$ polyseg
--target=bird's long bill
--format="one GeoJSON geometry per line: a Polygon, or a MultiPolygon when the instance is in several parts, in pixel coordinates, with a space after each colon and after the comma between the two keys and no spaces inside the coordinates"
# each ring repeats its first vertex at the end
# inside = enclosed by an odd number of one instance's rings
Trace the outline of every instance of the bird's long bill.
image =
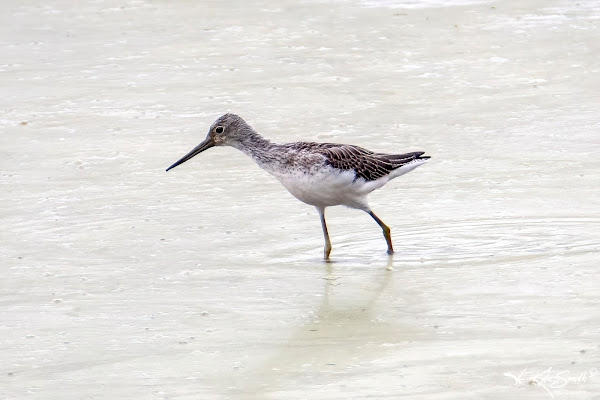
{"type": "Polygon", "coordinates": [[[167,171],[185,162],[200,153],[214,146],[215,144],[212,138],[208,137],[191,151],[183,157],[165,170],[167,171]]]}

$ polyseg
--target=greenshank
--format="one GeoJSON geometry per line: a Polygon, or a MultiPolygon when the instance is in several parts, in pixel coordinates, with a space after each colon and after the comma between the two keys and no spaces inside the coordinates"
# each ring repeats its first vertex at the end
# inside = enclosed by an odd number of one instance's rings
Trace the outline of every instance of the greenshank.
{"type": "Polygon", "coordinates": [[[367,194],[383,186],[390,180],[405,174],[428,161],[429,156],[423,156],[424,152],[412,152],[401,154],[392,154],[376,153],[354,145],[306,142],[298,142],[286,144],[275,144],[260,135],[238,115],[229,113],[220,117],[211,125],[206,139],[179,160],[169,167],[167,171],[185,162],[204,151],[215,146],[231,146],[240,150],[249,156],[262,168],[277,178],[290,193],[299,200],[316,208],[320,216],[325,241],[324,258],[328,260],[332,249],[325,219],[325,207],[341,205],[367,212],[382,229],[387,245],[387,251],[390,256],[394,252],[389,227],[368,207],[367,194]]]}

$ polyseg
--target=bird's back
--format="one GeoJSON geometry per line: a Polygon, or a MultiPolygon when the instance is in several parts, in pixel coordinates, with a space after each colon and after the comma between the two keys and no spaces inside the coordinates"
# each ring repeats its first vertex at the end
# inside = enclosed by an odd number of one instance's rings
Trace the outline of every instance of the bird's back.
{"type": "Polygon", "coordinates": [[[427,161],[431,157],[427,156],[423,156],[424,152],[412,152],[401,154],[392,154],[376,153],[358,146],[342,144],[305,142],[295,142],[285,146],[300,153],[317,154],[322,156],[325,164],[337,169],[344,171],[351,170],[355,172],[355,179],[363,178],[366,181],[373,181],[389,175],[396,175],[389,178],[398,176],[392,172],[403,167],[412,166],[411,170],[427,161]]]}

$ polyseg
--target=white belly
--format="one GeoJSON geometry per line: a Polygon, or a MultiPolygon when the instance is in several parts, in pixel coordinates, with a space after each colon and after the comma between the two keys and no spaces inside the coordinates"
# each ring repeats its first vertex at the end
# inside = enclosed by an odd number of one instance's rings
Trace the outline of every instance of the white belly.
{"type": "Polygon", "coordinates": [[[275,168],[267,164],[258,164],[276,177],[293,196],[305,203],[321,208],[339,205],[343,205],[368,211],[369,207],[366,196],[372,191],[381,187],[389,181],[410,171],[427,161],[426,159],[416,160],[393,171],[388,175],[372,181],[367,181],[362,178],[357,178],[353,170],[344,171],[322,164],[318,164],[308,167],[299,168],[292,166],[275,168]]]}
{"type": "Polygon", "coordinates": [[[351,207],[364,209],[368,208],[366,199],[366,195],[375,189],[386,183],[374,181],[368,182],[360,178],[355,180],[355,175],[354,171],[340,171],[330,167],[326,167],[317,170],[313,173],[292,172],[275,175],[291,194],[302,202],[319,207],[325,207],[339,205],[345,205],[351,207]]]}

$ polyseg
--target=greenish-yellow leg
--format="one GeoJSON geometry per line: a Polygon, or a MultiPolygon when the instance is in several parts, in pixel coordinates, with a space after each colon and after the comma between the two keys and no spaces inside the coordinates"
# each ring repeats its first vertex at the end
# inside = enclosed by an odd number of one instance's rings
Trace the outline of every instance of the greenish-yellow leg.
{"type": "Polygon", "coordinates": [[[388,247],[387,253],[390,254],[390,255],[394,253],[391,237],[391,231],[389,227],[371,211],[368,211],[368,213],[378,224],[381,228],[382,228],[384,237],[386,240],[388,247]]]}

